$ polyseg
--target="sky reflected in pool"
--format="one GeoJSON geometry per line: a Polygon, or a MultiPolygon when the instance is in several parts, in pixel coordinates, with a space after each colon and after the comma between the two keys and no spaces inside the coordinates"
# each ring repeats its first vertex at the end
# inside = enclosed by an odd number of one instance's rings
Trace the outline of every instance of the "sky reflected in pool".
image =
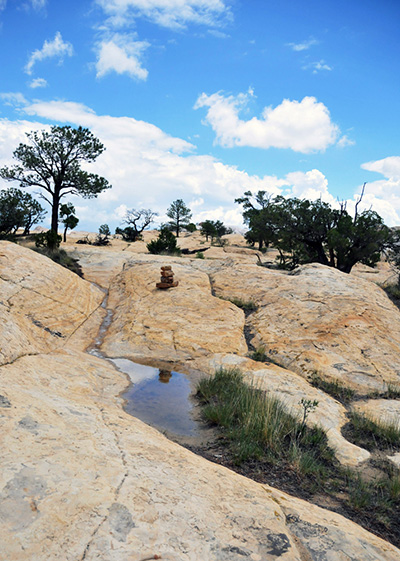
{"type": "Polygon", "coordinates": [[[176,435],[193,436],[197,434],[197,425],[191,416],[192,404],[189,398],[191,387],[189,380],[184,374],[137,364],[127,359],[112,359],[113,364],[121,371],[129,376],[133,384],[122,396],[126,400],[125,411],[160,430],[169,432],[176,435]]]}

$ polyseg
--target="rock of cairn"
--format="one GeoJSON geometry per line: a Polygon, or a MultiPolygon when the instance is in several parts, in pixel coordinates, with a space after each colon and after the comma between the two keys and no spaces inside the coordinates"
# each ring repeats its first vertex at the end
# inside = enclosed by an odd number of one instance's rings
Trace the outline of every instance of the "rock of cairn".
{"type": "Polygon", "coordinates": [[[162,266],[161,269],[161,277],[160,282],[156,284],[156,287],[160,289],[167,289],[169,288],[178,286],[179,282],[178,281],[174,281],[174,274],[171,266],[162,266]]]}

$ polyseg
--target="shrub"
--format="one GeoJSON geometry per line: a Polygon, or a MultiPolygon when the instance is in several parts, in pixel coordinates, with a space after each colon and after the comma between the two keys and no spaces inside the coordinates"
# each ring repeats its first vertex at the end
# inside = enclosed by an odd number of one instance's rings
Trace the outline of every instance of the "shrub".
{"type": "Polygon", "coordinates": [[[48,230],[50,231],[40,233],[35,236],[35,247],[44,247],[50,250],[54,250],[59,248],[62,238],[61,236],[52,230],[48,230]]]}
{"type": "Polygon", "coordinates": [[[147,248],[150,253],[155,254],[165,254],[180,255],[180,250],[177,246],[177,240],[168,227],[162,226],[157,240],[153,240],[147,244],[147,248]]]}

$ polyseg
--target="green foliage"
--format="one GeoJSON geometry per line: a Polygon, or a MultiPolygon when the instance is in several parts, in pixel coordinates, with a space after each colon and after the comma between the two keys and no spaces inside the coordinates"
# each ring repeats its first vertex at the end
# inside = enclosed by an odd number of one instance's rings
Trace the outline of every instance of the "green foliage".
{"type": "Polygon", "coordinates": [[[190,223],[185,226],[184,227],[184,228],[187,232],[192,233],[198,230],[196,224],[192,223],[190,223]]]}
{"type": "Polygon", "coordinates": [[[400,229],[393,229],[392,232],[391,243],[387,253],[387,257],[393,268],[397,274],[398,278],[397,279],[397,285],[398,291],[395,299],[400,299],[400,229]]]}
{"type": "Polygon", "coordinates": [[[357,204],[354,218],[350,217],[343,204],[340,209],[334,209],[320,200],[311,201],[279,196],[272,198],[264,191],[260,191],[254,196],[249,191],[235,201],[243,206],[243,221],[250,227],[246,237],[250,244],[258,243],[259,249],[273,245],[279,252],[279,267],[291,269],[300,264],[314,262],[334,267],[348,274],[357,262],[372,266],[377,263],[383,250],[390,245],[392,237],[390,230],[386,227],[378,214],[370,210],[357,213],[357,204]]]}
{"type": "Polygon", "coordinates": [[[190,222],[192,215],[190,209],[186,205],[182,199],[178,199],[171,204],[166,213],[170,219],[169,224],[171,230],[175,231],[177,238],[181,230],[187,226],[190,222]]]}
{"type": "Polygon", "coordinates": [[[201,259],[205,259],[204,253],[200,251],[199,250],[196,254],[196,258],[201,259]]]}
{"type": "Polygon", "coordinates": [[[61,236],[52,230],[48,230],[50,231],[40,233],[35,236],[35,245],[37,248],[42,247],[46,248],[51,251],[53,251],[59,248],[62,238],[61,236]]]}
{"type": "Polygon", "coordinates": [[[60,215],[60,219],[64,226],[63,241],[66,242],[66,238],[67,230],[69,229],[71,230],[75,228],[79,222],[79,219],[75,215],[75,208],[72,203],[68,203],[62,204],[61,203],[59,213],[60,215]]]}
{"type": "Polygon", "coordinates": [[[141,209],[137,210],[133,209],[127,211],[123,222],[129,225],[123,229],[119,228],[116,229],[116,233],[121,235],[124,240],[128,242],[134,242],[140,239],[142,233],[154,220],[154,218],[159,214],[148,209],[141,209]]]}
{"type": "Polygon", "coordinates": [[[52,215],[51,228],[54,232],[58,231],[59,206],[62,197],[68,194],[73,194],[89,198],[95,197],[104,190],[111,187],[106,179],[95,174],[89,173],[81,168],[81,162],[93,162],[104,150],[104,146],[88,129],[80,127],[76,129],[69,126],[52,126],[50,130],[34,131],[26,134],[30,144],[21,143],[13,153],[14,158],[20,163],[11,167],[4,167],[0,169],[0,177],[8,181],[18,181],[21,187],[38,187],[46,191],[47,195],[46,199],[52,207],[52,215]]]}
{"type": "Polygon", "coordinates": [[[232,232],[232,229],[227,227],[220,221],[206,220],[200,224],[200,231],[202,235],[206,237],[206,241],[208,241],[210,237],[213,242],[215,238],[220,241],[222,236],[232,232]]]}
{"type": "MultiPolygon", "coordinates": [[[[318,477],[324,474],[323,465],[327,458],[332,458],[332,452],[327,446],[326,437],[321,429],[311,430],[304,426],[305,422],[304,415],[302,421],[289,413],[281,402],[245,382],[242,373],[237,369],[221,369],[216,372],[214,377],[202,379],[197,388],[197,397],[202,402],[204,417],[210,422],[224,428],[224,432],[237,463],[257,459],[264,459],[273,463],[283,459],[288,462],[295,457],[298,464],[297,468],[318,477]]],[[[306,403],[308,415],[315,402],[310,402],[310,406],[306,403]]]]}
{"type": "Polygon", "coordinates": [[[167,226],[162,226],[158,238],[152,241],[146,245],[149,253],[156,254],[165,254],[180,255],[180,251],[177,245],[177,241],[175,237],[167,226]]]}
{"type": "Polygon", "coordinates": [[[111,232],[109,226],[106,224],[104,224],[99,227],[99,230],[96,239],[93,243],[93,245],[100,246],[105,246],[110,244],[109,237],[111,236],[111,232]]]}
{"type": "Polygon", "coordinates": [[[35,251],[44,255],[60,265],[74,273],[83,278],[83,274],[82,269],[78,262],[78,260],[71,257],[65,250],[61,249],[57,249],[51,250],[49,248],[41,246],[43,247],[36,247],[35,251]]]}
{"type": "Polygon", "coordinates": [[[384,420],[379,421],[373,420],[367,416],[353,411],[349,415],[351,435],[352,441],[358,445],[369,450],[376,448],[381,449],[393,448],[397,449],[400,448],[400,423],[385,422],[384,420]]]}
{"type": "Polygon", "coordinates": [[[5,236],[16,233],[19,228],[24,228],[23,235],[28,235],[33,225],[42,221],[46,213],[42,207],[37,201],[33,199],[31,195],[15,188],[8,188],[10,189],[0,191],[0,235],[5,236]]]}
{"type": "Polygon", "coordinates": [[[237,298],[236,297],[232,298],[227,299],[236,306],[242,309],[247,312],[251,312],[256,310],[258,307],[256,303],[252,300],[245,300],[241,298],[237,298]]]}
{"type": "Polygon", "coordinates": [[[267,354],[266,350],[264,346],[258,346],[254,351],[249,354],[249,356],[252,360],[260,362],[269,362],[269,358],[267,354]]]}
{"type": "Polygon", "coordinates": [[[313,386],[322,390],[326,393],[330,395],[339,401],[343,403],[349,403],[353,398],[355,394],[354,390],[342,384],[337,380],[331,381],[324,380],[316,371],[310,376],[310,382],[313,386]]]}

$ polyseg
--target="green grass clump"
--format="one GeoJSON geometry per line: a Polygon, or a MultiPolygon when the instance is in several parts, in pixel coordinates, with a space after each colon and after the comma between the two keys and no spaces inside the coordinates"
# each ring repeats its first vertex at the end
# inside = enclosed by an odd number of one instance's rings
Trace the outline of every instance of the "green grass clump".
{"type": "Polygon", "coordinates": [[[400,301],[400,284],[391,284],[383,287],[383,288],[390,298],[396,301],[400,301]]]}
{"type": "Polygon", "coordinates": [[[65,250],[61,249],[56,249],[52,250],[48,248],[44,247],[34,247],[33,250],[49,258],[60,265],[68,269],[76,274],[81,277],[83,277],[82,269],[77,260],[71,257],[65,250]]]}
{"type": "Polygon", "coordinates": [[[236,369],[221,369],[216,372],[214,377],[201,380],[197,388],[197,396],[203,404],[203,414],[206,420],[223,428],[231,451],[237,464],[251,460],[264,460],[273,463],[284,461],[291,463],[300,473],[318,478],[326,476],[324,464],[328,459],[333,460],[333,453],[327,445],[327,439],[322,429],[310,429],[306,427],[304,421],[289,413],[283,404],[277,399],[246,383],[241,372],[236,369]]]}
{"type": "Polygon", "coordinates": [[[239,298],[229,298],[228,300],[236,306],[240,308],[244,311],[247,312],[251,312],[257,310],[258,306],[257,305],[254,301],[250,300],[246,300],[239,298]]]}
{"type": "MultiPolygon", "coordinates": [[[[307,416],[318,407],[318,402],[307,399],[300,400],[304,413],[299,416],[292,415],[279,400],[246,383],[241,372],[236,369],[219,369],[213,377],[199,381],[197,395],[202,404],[205,419],[220,427],[227,453],[228,465],[236,464],[238,471],[247,475],[252,473],[259,482],[261,476],[268,483],[272,473],[272,482],[276,487],[276,474],[281,475],[284,486],[290,478],[291,484],[290,492],[304,497],[304,490],[308,494],[327,495],[337,502],[350,518],[395,544],[400,546],[398,515],[400,504],[400,471],[387,460],[371,460],[369,466],[376,470],[376,475],[364,474],[361,469],[345,469],[338,464],[333,451],[327,444],[326,433],[319,427],[311,429],[306,425],[307,416]]],[[[377,451],[377,443],[400,442],[400,429],[396,427],[375,429],[363,417],[357,427],[369,442],[371,451],[377,451]]]]}
{"type": "Polygon", "coordinates": [[[353,398],[355,394],[354,390],[344,385],[337,380],[333,381],[329,381],[325,380],[316,372],[311,375],[310,380],[311,385],[317,388],[322,390],[326,393],[330,395],[339,401],[343,403],[349,403],[353,398]]]}
{"type": "Polygon", "coordinates": [[[352,439],[356,444],[370,450],[377,449],[400,448],[400,423],[395,424],[383,421],[379,422],[371,419],[365,415],[352,411],[349,415],[350,427],[352,439]]]}
{"type": "Polygon", "coordinates": [[[270,360],[267,354],[266,350],[264,346],[259,346],[261,347],[257,347],[254,351],[249,354],[249,356],[252,360],[262,362],[270,362],[270,360]]]}
{"type": "Polygon", "coordinates": [[[202,251],[198,251],[196,254],[196,258],[201,259],[205,259],[204,253],[202,251]]]}

